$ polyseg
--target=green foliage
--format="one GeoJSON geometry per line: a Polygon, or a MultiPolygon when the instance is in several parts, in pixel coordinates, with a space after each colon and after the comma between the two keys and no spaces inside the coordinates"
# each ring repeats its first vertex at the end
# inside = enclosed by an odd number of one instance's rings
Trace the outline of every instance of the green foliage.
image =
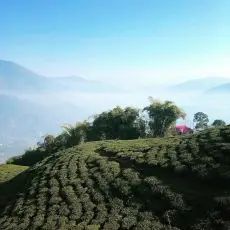
{"type": "Polygon", "coordinates": [[[44,149],[46,151],[51,152],[55,143],[55,137],[52,135],[47,135],[46,137],[45,135],[43,142],[40,143],[39,141],[38,146],[40,149],[44,149]]]}
{"type": "Polygon", "coordinates": [[[29,166],[33,165],[42,160],[50,154],[51,153],[42,148],[37,148],[35,149],[30,149],[26,150],[24,154],[19,156],[13,157],[6,161],[8,162],[5,163],[9,164],[13,164],[20,165],[29,166]]]}
{"type": "MultiPolygon", "coordinates": [[[[12,178],[7,176],[0,185],[0,225],[2,229],[129,229],[225,229],[229,222],[230,187],[229,183],[230,175],[230,126],[219,128],[208,129],[193,135],[176,137],[117,141],[104,141],[85,143],[53,154],[47,157],[34,166],[12,178]]],[[[5,165],[2,171],[12,171],[6,168],[17,166],[5,165]]]]}
{"type": "Polygon", "coordinates": [[[64,128],[64,132],[66,140],[66,144],[69,148],[70,147],[77,145],[86,141],[87,139],[87,135],[89,131],[90,126],[89,122],[85,121],[81,122],[79,122],[75,125],[65,125],[64,128]]]}
{"type": "Polygon", "coordinates": [[[226,125],[226,122],[222,120],[217,119],[215,120],[214,121],[212,124],[213,127],[222,127],[226,125]]]}
{"type": "Polygon", "coordinates": [[[100,225],[89,225],[85,228],[88,230],[99,230],[100,229],[100,225]]]}
{"type": "Polygon", "coordinates": [[[208,126],[209,120],[208,115],[202,112],[196,112],[198,113],[194,114],[193,122],[195,123],[195,129],[199,131],[199,130],[203,130],[207,128],[208,126]]]}
{"type": "Polygon", "coordinates": [[[16,165],[6,164],[2,164],[4,165],[0,165],[0,184],[11,179],[17,175],[21,173],[27,169],[29,167],[25,166],[16,165]]]}
{"type": "Polygon", "coordinates": [[[141,137],[145,135],[145,124],[144,120],[139,117],[139,112],[137,109],[130,107],[123,109],[119,107],[117,107],[107,112],[104,112],[96,116],[92,124],[94,132],[98,133],[96,140],[107,139],[135,139],[141,137]]]}
{"type": "Polygon", "coordinates": [[[157,100],[152,100],[150,97],[151,104],[143,109],[145,110],[143,111],[147,111],[148,114],[150,119],[149,123],[150,129],[154,137],[163,137],[169,129],[179,118],[183,118],[186,114],[178,107],[172,102],[170,101],[161,102],[157,100]]]}

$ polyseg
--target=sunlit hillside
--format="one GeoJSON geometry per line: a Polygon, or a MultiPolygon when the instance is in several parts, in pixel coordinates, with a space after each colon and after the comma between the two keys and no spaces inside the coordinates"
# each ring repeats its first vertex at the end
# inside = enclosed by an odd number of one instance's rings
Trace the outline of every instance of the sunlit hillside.
{"type": "Polygon", "coordinates": [[[200,133],[181,137],[124,141],[116,141],[92,142],[64,150],[51,155],[8,182],[2,184],[0,188],[1,204],[1,211],[0,226],[4,229],[106,229],[182,229],[229,229],[229,213],[230,187],[229,183],[230,173],[230,126],[224,128],[216,129],[209,129],[200,133]],[[19,185],[17,190],[13,189],[13,185],[19,185]]]}

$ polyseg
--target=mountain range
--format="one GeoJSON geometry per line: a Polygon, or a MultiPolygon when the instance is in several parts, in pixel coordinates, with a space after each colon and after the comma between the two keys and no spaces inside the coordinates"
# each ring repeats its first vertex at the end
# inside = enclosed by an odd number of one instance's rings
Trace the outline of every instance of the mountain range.
{"type": "MultiPolygon", "coordinates": [[[[77,76],[49,77],[43,76],[36,73],[20,65],[10,61],[0,60],[0,91],[3,92],[7,92],[7,91],[20,93],[21,92],[53,92],[51,91],[60,92],[71,91],[75,92],[84,93],[120,93],[124,92],[123,90],[114,86],[103,83],[104,82],[90,80],[77,76]]],[[[215,92],[230,92],[230,79],[221,77],[208,77],[202,78],[189,80],[178,84],[173,85],[173,84],[168,87],[162,86],[164,90],[166,89],[171,92],[189,92],[193,91],[200,92],[206,92],[210,93],[215,92]]],[[[144,89],[149,92],[151,88],[155,87],[150,85],[144,89]]]]}
{"type": "Polygon", "coordinates": [[[230,89],[230,80],[229,78],[217,77],[206,77],[204,78],[194,79],[183,82],[179,84],[174,85],[169,87],[168,90],[172,92],[191,92],[193,91],[206,93],[207,92],[220,92],[225,89],[230,89]]]}
{"type": "Polygon", "coordinates": [[[0,60],[0,91],[13,91],[18,93],[27,91],[28,92],[49,92],[53,91],[58,92],[63,91],[86,92],[96,93],[109,92],[119,92],[122,90],[113,86],[106,84],[102,82],[89,80],[77,76],[57,77],[48,77],[40,75],[22,66],[10,61],[0,60]]]}
{"type": "Polygon", "coordinates": [[[214,87],[206,91],[206,93],[210,94],[214,94],[218,93],[216,94],[230,93],[230,83],[225,83],[227,84],[222,84],[214,87]]]}

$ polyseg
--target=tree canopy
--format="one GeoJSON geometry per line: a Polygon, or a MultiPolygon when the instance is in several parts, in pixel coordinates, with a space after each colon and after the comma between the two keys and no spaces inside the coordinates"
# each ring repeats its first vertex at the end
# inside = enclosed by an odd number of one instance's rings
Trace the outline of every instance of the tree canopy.
{"type": "Polygon", "coordinates": [[[218,119],[214,120],[214,122],[212,124],[212,126],[217,127],[221,127],[226,125],[226,122],[222,120],[218,119]]]}
{"type": "Polygon", "coordinates": [[[170,127],[171,126],[180,118],[184,118],[186,114],[185,114],[183,110],[176,105],[171,101],[166,101],[162,102],[157,100],[152,100],[152,98],[150,98],[150,100],[151,104],[143,109],[145,110],[143,111],[147,111],[150,121],[149,119],[149,124],[150,130],[152,135],[156,137],[158,136],[160,137],[164,136],[170,127]]]}
{"type": "Polygon", "coordinates": [[[195,129],[199,131],[200,130],[202,130],[208,127],[209,120],[208,115],[202,112],[198,112],[194,114],[193,122],[195,123],[195,129]]]}
{"type": "Polygon", "coordinates": [[[89,122],[85,121],[81,122],[77,122],[75,125],[71,125],[69,124],[63,126],[64,130],[64,132],[63,134],[66,140],[65,141],[67,145],[71,147],[85,141],[87,139],[87,135],[89,128],[90,125],[89,122]]]}
{"type": "Polygon", "coordinates": [[[92,124],[93,128],[93,132],[95,132],[96,133],[97,139],[135,139],[144,135],[145,124],[143,120],[140,118],[138,109],[130,107],[123,109],[119,106],[107,112],[104,112],[96,116],[92,124]]]}

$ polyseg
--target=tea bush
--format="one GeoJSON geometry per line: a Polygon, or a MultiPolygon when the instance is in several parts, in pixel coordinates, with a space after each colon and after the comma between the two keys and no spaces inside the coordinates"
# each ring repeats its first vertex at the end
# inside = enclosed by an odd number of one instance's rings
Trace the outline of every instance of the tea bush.
{"type": "Polygon", "coordinates": [[[11,177],[0,185],[0,223],[1,229],[119,229],[166,229],[228,229],[230,218],[230,186],[229,182],[230,170],[230,127],[211,129],[194,135],[160,139],[148,139],[128,141],[115,141],[95,142],[84,144],[58,152],[46,158],[17,176],[11,177]],[[18,189],[13,189],[16,184],[18,189]]]}

